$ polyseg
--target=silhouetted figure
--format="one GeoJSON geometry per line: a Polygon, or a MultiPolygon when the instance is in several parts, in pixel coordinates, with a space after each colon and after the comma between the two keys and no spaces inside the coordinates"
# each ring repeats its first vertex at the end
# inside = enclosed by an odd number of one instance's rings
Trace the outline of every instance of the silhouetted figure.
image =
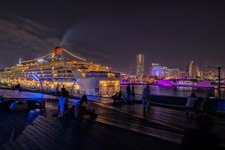
{"type": "Polygon", "coordinates": [[[201,109],[202,113],[210,114],[213,113],[212,104],[213,106],[213,101],[215,101],[215,96],[211,93],[209,93],[206,99],[203,100],[201,104],[201,109]]]}
{"type": "Polygon", "coordinates": [[[20,83],[18,83],[15,87],[15,89],[19,91],[20,93],[22,90],[20,83]]]}
{"type": "Polygon", "coordinates": [[[118,94],[118,98],[121,100],[122,100],[122,96],[123,96],[121,89],[118,94]]]}
{"type": "Polygon", "coordinates": [[[60,96],[59,85],[58,83],[55,90],[55,95],[58,96],[60,96]]]}
{"type": "Polygon", "coordinates": [[[80,102],[80,115],[82,116],[88,112],[89,106],[87,96],[88,95],[84,94],[81,99],[80,102]]]}
{"type": "Polygon", "coordinates": [[[61,89],[61,93],[66,90],[64,84],[63,87],[61,89]]]}
{"type": "Polygon", "coordinates": [[[59,99],[59,105],[58,109],[59,107],[58,113],[58,117],[60,117],[60,118],[64,116],[64,114],[68,107],[68,99],[69,93],[64,87],[63,85],[63,88],[61,90],[61,95],[59,99]]]}
{"type": "Polygon", "coordinates": [[[135,88],[136,87],[132,86],[131,91],[131,103],[133,106],[135,99],[135,88]]]}
{"type": "Polygon", "coordinates": [[[186,109],[186,117],[187,119],[192,117],[194,112],[194,106],[197,99],[196,95],[194,95],[196,94],[192,92],[192,94],[187,98],[186,107],[185,105],[186,109]]]}
{"type": "Polygon", "coordinates": [[[123,95],[121,90],[120,90],[117,97],[118,102],[121,104],[123,103],[123,95]]]}
{"type": "Polygon", "coordinates": [[[194,105],[194,110],[196,115],[199,115],[201,112],[201,105],[203,101],[203,99],[204,98],[198,97],[194,105]]]}
{"type": "Polygon", "coordinates": [[[120,92],[116,92],[112,97],[114,106],[115,105],[117,105],[117,104],[121,105],[123,101],[122,95],[122,91],[118,91],[120,92]]]}
{"type": "Polygon", "coordinates": [[[117,92],[111,97],[113,100],[113,104],[115,105],[117,101],[118,96],[118,92],[117,92]]]}
{"type": "Polygon", "coordinates": [[[181,146],[182,146],[182,150],[219,150],[221,149],[220,144],[218,138],[215,134],[211,132],[211,130],[213,126],[213,122],[212,118],[207,115],[199,115],[201,116],[197,117],[197,129],[186,129],[184,135],[181,146]]]}
{"type": "Polygon", "coordinates": [[[0,103],[3,103],[4,101],[4,97],[1,93],[0,98],[0,103]]]}
{"type": "Polygon", "coordinates": [[[3,107],[4,99],[4,97],[1,93],[0,98],[0,109],[4,108],[3,107]]]}
{"type": "Polygon", "coordinates": [[[79,105],[80,109],[80,115],[81,119],[84,115],[89,115],[90,118],[96,118],[97,116],[96,112],[95,114],[95,109],[91,108],[89,105],[88,100],[86,94],[84,94],[81,99],[80,102],[80,107],[79,105]]]}
{"type": "Polygon", "coordinates": [[[130,85],[128,84],[126,88],[127,96],[127,103],[129,104],[130,103],[131,91],[130,85]]]}
{"type": "Polygon", "coordinates": [[[146,109],[146,105],[147,107],[148,112],[150,112],[150,91],[151,93],[149,85],[148,85],[144,88],[142,96],[143,106],[143,110],[145,113],[146,109]]]}

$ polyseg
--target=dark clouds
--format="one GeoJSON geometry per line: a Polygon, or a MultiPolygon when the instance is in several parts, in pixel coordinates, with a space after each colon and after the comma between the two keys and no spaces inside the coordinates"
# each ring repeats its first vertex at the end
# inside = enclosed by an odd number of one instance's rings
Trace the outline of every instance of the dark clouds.
{"type": "Polygon", "coordinates": [[[60,40],[54,37],[49,36],[48,32],[49,30],[48,28],[34,21],[20,17],[17,18],[13,17],[13,19],[3,20],[5,19],[0,19],[0,55],[1,57],[0,62],[0,66],[2,67],[11,65],[15,65],[15,63],[17,63],[19,58],[30,59],[30,58],[45,54],[56,45],[60,43],[60,40]]]}
{"type": "Polygon", "coordinates": [[[56,45],[61,44],[67,49],[72,52],[96,61],[110,66],[117,70],[123,70],[128,72],[135,67],[136,57],[136,53],[144,53],[147,69],[153,61],[169,67],[178,67],[184,69],[189,60],[194,60],[199,64],[201,68],[208,66],[224,66],[225,62],[224,44],[225,36],[225,11],[223,3],[213,1],[206,3],[198,0],[198,3],[185,1],[161,1],[146,2],[142,2],[133,1],[128,3],[124,1],[120,2],[101,2],[103,1],[81,3],[76,1],[76,3],[65,1],[51,3],[52,1],[36,3],[17,3],[18,5],[9,4],[0,6],[1,10],[0,19],[0,52],[2,57],[0,61],[1,67],[15,64],[19,57],[30,58],[40,56],[47,53],[56,45]],[[17,17],[10,17],[16,14],[17,17]]]}

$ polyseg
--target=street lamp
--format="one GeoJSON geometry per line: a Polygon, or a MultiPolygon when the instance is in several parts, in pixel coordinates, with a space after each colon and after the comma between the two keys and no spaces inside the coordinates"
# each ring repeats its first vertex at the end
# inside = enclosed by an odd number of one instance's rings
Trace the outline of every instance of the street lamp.
{"type": "Polygon", "coordinates": [[[221,94],[221,88],[220,90],[221,86],[221,67],[218,67],[218,110],[220,110],[221,94]]]}

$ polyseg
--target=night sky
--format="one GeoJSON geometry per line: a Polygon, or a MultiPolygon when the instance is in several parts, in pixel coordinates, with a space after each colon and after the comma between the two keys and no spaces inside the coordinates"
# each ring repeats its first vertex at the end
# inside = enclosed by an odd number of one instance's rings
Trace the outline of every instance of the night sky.
{"type": "Polygon", "coordinates": [[[136,53],[141,53],[145,54],[145,61],[146,69],[149,69],[152,62],[159,63],[170,68],[177,68],[184,69],[190,60],[195,60],[201,69],[211,66],[225,66],[225,3],[212,1],[205,2],[201,1],[153,1],[131,1],[127,0],[119,1],[75,1],[31,0],[18,2],[10,0],[8,1],[0,1],[0,68],[14,65],[18,62],[19,58],[29,59],[44,55],[50,52],[55,46],[60,45],[72,52],[96,62],[109,66],[118,71],[123,71],[128,73],[135,68],[136,58],[136,53]]]}

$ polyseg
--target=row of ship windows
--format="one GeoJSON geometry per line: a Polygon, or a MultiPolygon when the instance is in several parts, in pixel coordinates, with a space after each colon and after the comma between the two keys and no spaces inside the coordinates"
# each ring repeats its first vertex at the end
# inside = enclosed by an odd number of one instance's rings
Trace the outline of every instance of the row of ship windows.
{"type": "Polygon", "coordinates": [[[54,72],[57,73],[72,73],[72,70],[62,70],[54,71],[48,70],[50,71],[26,71],[23,73],[34,73],[38,74],[43,73],[47,73],[45,74],[54,72]]]}
{"type": "MultiPolygon", "coordinates": [[[[55,77],[53,78],[62,77],[75,77],[74,74],[57,74],[59,75],[47,74],[48,75],[44,74],[38,74],[38,77],[42,78],[45,77],[53,77],[51,78],[55,77]]],[[[105,74],[88,74],[84,77],[95,77],[108,78],[109,76],[105,74]]],[[[26,74],[28,75],[24,74],[19,74],[21,75],[7,75],[10,77],[27,77],[25,78],[31,77],[31,74],[26,74]]],[[[119,78],[119,76],[114,76],[117,78],[119,78]]]]}
{"type": "MultiPolygon", "coordinates": [[[[112,77],[107,74],[86,74],[86,77],[103,77],[105,78],[112,77]]],[[[117,75],[113,76],[114,77],[119,78],[119,75],[115,74],[117,75]]]]}
{"type": "MultiPolygon", "coordinates": [[[[75,81],[75,78],[41,78],[42,82],[43,80],[50,81],[71,81],[71,82],[75,81]]],[[[33,80],[33,78],[26,78],[26,80],[33,80]]]]}
{"type": "MultiPolygon", "coordinates": [[[[74,77],[74,75],[72,74],[67,74],[57,75],[53,76],[52,74],[48,75],[39,75],[37,76],[42,78],[45,77],[55,77],[53,78],[58,77],[74,77]]],[[[10,77],[24,77],[27,78],[32,76],[30,75],[7,75],[10,77]]]]}

